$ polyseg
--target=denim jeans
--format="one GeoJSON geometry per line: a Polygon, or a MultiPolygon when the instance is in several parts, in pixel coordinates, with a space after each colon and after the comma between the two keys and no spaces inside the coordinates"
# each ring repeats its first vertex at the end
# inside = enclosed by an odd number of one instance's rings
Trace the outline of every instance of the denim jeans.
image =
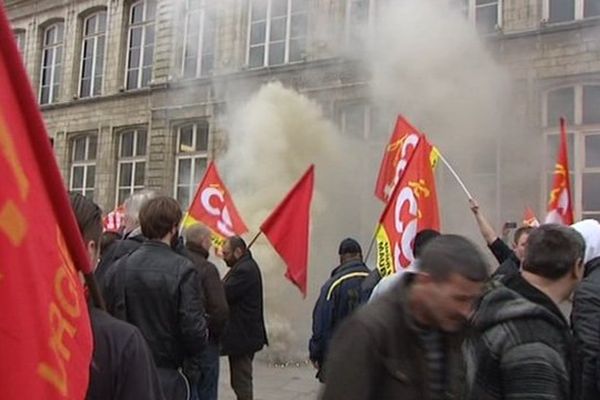
{"type": "Polygon", "coordinates": [[[215,343],[209,342],[200,357],[200,367],[201,375],[200,380],[196,386],[195,390],[196,398],[198,400],[217,400],[218,394],[219,372],[219,360],[220,356],[219,349],[219,345],[215,343]]]}

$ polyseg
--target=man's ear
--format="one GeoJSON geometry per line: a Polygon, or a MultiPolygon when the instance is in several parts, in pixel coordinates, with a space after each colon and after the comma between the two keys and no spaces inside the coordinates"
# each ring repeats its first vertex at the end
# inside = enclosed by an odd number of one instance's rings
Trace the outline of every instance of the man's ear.
{"type": "Polygon", "coordinates": [[[428,284],[432,282],[433,282],[433,280],[430,274],[426,272],[416,272],[415,281],[416,283],[423,284],[428,284]]]}
{"type": "Polygon", "coordinates": [[[88,252],[92,270],[96,270],[95,269],[97,265],[99,254],[99,250],[98,245],[95,241],[91,240],[87,242],[86,243],[86,247],[88,252]]]}
{"type": "Polygon", "coordinates": [[[584,272],[585,267],[582,258],[578,258],[572,271],[572,275],[574,279],[580,280],[583,278],[584,272]]]}

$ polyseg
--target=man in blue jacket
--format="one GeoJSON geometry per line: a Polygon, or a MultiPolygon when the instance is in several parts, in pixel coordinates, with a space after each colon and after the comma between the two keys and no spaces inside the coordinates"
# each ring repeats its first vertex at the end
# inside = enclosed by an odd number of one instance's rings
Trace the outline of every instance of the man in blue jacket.
{"type": "Polygon", "coordinates": [[[331,276],[322,287],[321,291],[313,312],[313,319],[312,336],[309,343],[310,360],[318,371],[317,378],[323,383],[323,374],[322,367],[326,358],[328,345],[335,329],[342,320],[352,313],[360,304],[361,296],[361,284],[368,275],[370,271],[363,261],[361,246],[355,239],[347,238],[340,243],[339,249],[340,265],[333,270],[331,276]]]}

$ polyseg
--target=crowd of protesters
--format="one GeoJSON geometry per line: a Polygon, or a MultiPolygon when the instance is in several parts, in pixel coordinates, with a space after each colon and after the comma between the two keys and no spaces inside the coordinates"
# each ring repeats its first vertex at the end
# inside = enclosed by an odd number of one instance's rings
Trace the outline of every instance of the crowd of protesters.
{"type": "MultiPolygon", "coordinates": [[[[418,233],[413,244],[414,262],[407,268],[382,279],[364,263],[361,245],[351,237],[343,240],[338,247],[339,263],[322,287],[314,309],[312,335],[309,342],[309,356],[323,385],[319,397],[326,400],[378,399],[600,399],[600,222],[586,219],[570,227],[550,224],[516,229],[510,245],[495,232],[474,200],[470,206],[482,235],[500,267],[494,268],[475,243],[461,236],[425,230],[418,233]]],[[[219,356],[229,357],[231,386],[239,400],[253,399],[253,362],[255,354],[268,344],[264,318],[261,271],[242,237],[227,238],[220,252],[229,269],[223,280],[209,258],[213,238],[210,229],[196,223],[179,234],[182,212],[176,200],[144,190],[125,201],[124,232],[102,232],[101,209],[89,199],[72,193],[72,207],[95,270],[98,295],[88,305],[95,340],[87,399],[218,399],[219,356]]]]}

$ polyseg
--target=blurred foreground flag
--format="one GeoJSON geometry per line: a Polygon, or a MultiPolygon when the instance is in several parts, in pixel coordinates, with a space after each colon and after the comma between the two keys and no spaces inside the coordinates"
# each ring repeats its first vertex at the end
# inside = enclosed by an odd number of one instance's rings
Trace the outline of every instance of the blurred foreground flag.
{"type": "Polygon", "coordinates": [[[77,269],[87,273],[91,272],[88,257],[67,196],[36,101],[33,94],[2,5],[0,6],[0,399],[84,399],[87,390],[92,349],[92,336],[84,293],[77,269]]]}

